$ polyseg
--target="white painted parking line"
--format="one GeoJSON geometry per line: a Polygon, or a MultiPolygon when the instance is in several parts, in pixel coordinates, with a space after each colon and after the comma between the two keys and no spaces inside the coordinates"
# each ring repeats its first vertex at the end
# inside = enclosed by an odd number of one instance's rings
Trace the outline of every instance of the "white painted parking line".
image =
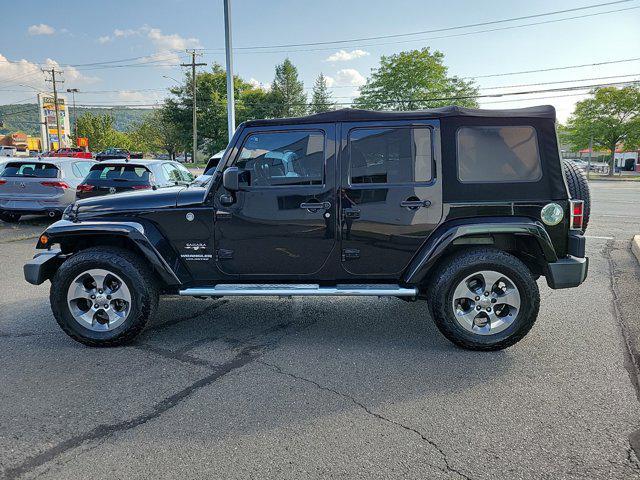
{"type": "Polygon", "coordinates": [[[609,240],[613,240],[614,238],[615,237],[607,236],[596,236],[586,235],[583,237],[590,239],[596,239],[609,240]]]}

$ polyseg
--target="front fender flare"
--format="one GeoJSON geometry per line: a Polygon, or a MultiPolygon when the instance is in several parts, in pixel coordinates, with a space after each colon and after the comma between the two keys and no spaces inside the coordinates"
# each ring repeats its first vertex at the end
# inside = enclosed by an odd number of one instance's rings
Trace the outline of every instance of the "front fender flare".
{"type": "MultiPolygon", "coordinates": [[[[93,237],[104,235],[126,238],[132,241],[159,275],[166,285],[178,285],[183,284],[171,267],[148,238],[145,228],[141,223],[133,222],[99,221],[89,221],[73,222],[65,220],[60,220],[47,228],[44,233],[49,239],[47,243],[51,245],[57,243],[61,244],[70,238],[93,237]]],[[[48,248],[39,241],[36,248],[48,248]]]]}
{"type": "Polygon", "coordinates": [[[441,257],[447,248],[457,239],[463,237],[487,234],[510,234],[530,236],[536,239],[544,255],[546,262],[550,263],[558,260],[554,247],[547,232],[541,223],[525,217],[487,217],[482,219],[464,220],[459,220],[446,223],[440,226],[431,234],[418,253],[413,259],[403,275],[403,281],[407,284],[413,285],[421,282],[441,257]]]}

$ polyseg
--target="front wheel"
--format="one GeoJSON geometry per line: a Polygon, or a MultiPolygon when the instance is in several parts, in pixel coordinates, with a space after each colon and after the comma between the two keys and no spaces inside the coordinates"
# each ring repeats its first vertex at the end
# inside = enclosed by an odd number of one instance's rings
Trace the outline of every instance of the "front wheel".
{"type": "Polygon", "coordinates": [[[538,288],[535,280],[526,265],[517,258],[503,251],[481,248],[466,250],[450,257],[434,272],[427,294],[432,316],[438,328],[450,341],[463,348],[473,350],[498,350],[511,346],[523,338],[533,326],[537,317],[540,301],[538,288]]]}
{"type": "Polygon", "coordinates": [[[115,248],[100,247],[83,250],[71,257],[62,264],[51,281],[50,301],[54,317],[64,332],[77,341],[90,346],[118,346],[131,340],[143,330],[158,303],[158,290],[153,279],[153,275],[139,257],[128,251],[115,248]]]}

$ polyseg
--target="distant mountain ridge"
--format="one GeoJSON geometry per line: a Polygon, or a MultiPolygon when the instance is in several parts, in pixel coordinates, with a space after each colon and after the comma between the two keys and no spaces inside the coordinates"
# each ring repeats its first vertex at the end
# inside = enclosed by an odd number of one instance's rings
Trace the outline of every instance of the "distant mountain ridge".
{"type": "MultiPolygon", "coordinates": [[[[0,121],[4,124],[0,129],[2,135],[18,131],[22,131],[30,135],[39,135],[40,129],[37,104],[9,104],[5,105],[0,105],[0,121]]],[[[119,131],[126,131],[131,126],[137,123],[150,113],[152,109],[129,108],[125,107],[105,108],[91,108],[77,107],[77,114],[79,116],[88,112],[95,114],[109,114],[113,116],[115,129],[119,131]]],[[[69,111],[72,121],[73,119],[73,112],[71,107],[69,111]]]]}

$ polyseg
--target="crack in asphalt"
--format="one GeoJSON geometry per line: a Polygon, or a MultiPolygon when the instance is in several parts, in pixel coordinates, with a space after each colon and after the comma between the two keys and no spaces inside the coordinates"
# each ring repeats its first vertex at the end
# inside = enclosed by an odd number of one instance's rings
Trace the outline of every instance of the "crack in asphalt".
{"type": "Polygon", "coordinates": [[[226,375],[255,361],[265,352],[264,345],[250,345],[241,350],[229,361],[214,367],[212,373],[198,380],[176,393],[156,403],[151,411],[140,415],[128,420],[111,424],[102,424],[87,432],[70,438],[52,447],[37,455],[28,458],[19,465],[5,470],[2,476],[9,480],[17,478],[55,459],[69,451],[90,442],[102,440],[109,436],[136,428],[152,420],[156,419],[166,412],[192,396],[197,391],[215,382],[226,375]]]}
{"type": "Polygon", "coordinates": [[[187,316],[178,318],[156,325],[150,327],[147,331],[157,331],[165,329],[190,320],[193,320],[203,315],[208,312],[218,308],[230,302],[227,300],[221,300],[215,303],[207,305],[205,308],[187,316]]]}
{"type": "MultiPolygon", "coordinates": [[[[613,313],[621,331],[625,347],[624,352],[624,365],[626,369],[638,400],[640,401],[640,353],[636,351],[630,337],[630,333],[626,324],[623,318],[621,307],[621,299],[616,277],[616,266],[610,252],[615,248],[614,241],[608,241],[603,247],[601,251],[602,256],[606,259],[609,273],[609,287],[612,295],[613,313]]],[[[635,469],[640,471],[640,429],[628,435],[629,446],[627,454],[630,465],[635,469]],[[631,457],[635,455],[635,460],[631,457]]]]}
{"type": "MultiPolygon", "coordinates": [[[[211,337],[205,340],[192,342],[190,345],[198,346],[211,341],[222,339],[238,347],[245,344],[232,359],[222,364],[214,364],[187,354],[185,348],[175,351],[145,344],[132,346],[137,349],[151,352],[169,359],[213,369],[212,373],[198,380],[176,393],[156,403],[151,411],[137,416],[132,419],[112,424],[101,424],[89,431],[66,440],[36,455],[29,457],[17,466],[0,471],[0,478],[12,480],[31,472],[37,468],[57,459],[69,451],[91,442],[101,444],[110,436],[136,428],[156,419],[191,396],[195,392],[213,383],[236,370],[256,361],[269,350],[274,348],[285,337],[291,333],[286,330],[297,322],[292,307],[292,320],[279,323],[253,335],[242,341],[229,337],[211,337]],[[280,332],[285,332],[271,342],[247,344],[258,337],[280,332]]],[[[200,312],[171,322],[167,322],[157,327],[163,328],[195,318],[211,310],[211,305],[200,312]]],[[[317,319],[298,330],[303,331],[316,323],[317,319]]],[[[212,308],[216,308],[228,302],[224,299],[212,308]]],[[[89,447],[86,451],[93,450],[89,447]]]]}
{"type": "Polygon", "coordinates": [[[391,424],[418,435],[421,439],[432,447],[439,453],[443,460],[445,468],[435,465],[429,464],[433,467],[447,474],[455,473],[466,480],[472,480],[469,476],[451,466],[446,453],[438,444],[426,436],[417,429],[386,417],[378,413],[373,411],[350,395],[329,387],[323,385],[315,381],[292,373],[284,370],[279,366],[259,359],[255,362],[270,368],[273,371],[281,375],[290,377],[296,380],[306,382],[313,385],[319,389],[335,394],[348,400],[368,414],[370,416],[391,424]]]}

